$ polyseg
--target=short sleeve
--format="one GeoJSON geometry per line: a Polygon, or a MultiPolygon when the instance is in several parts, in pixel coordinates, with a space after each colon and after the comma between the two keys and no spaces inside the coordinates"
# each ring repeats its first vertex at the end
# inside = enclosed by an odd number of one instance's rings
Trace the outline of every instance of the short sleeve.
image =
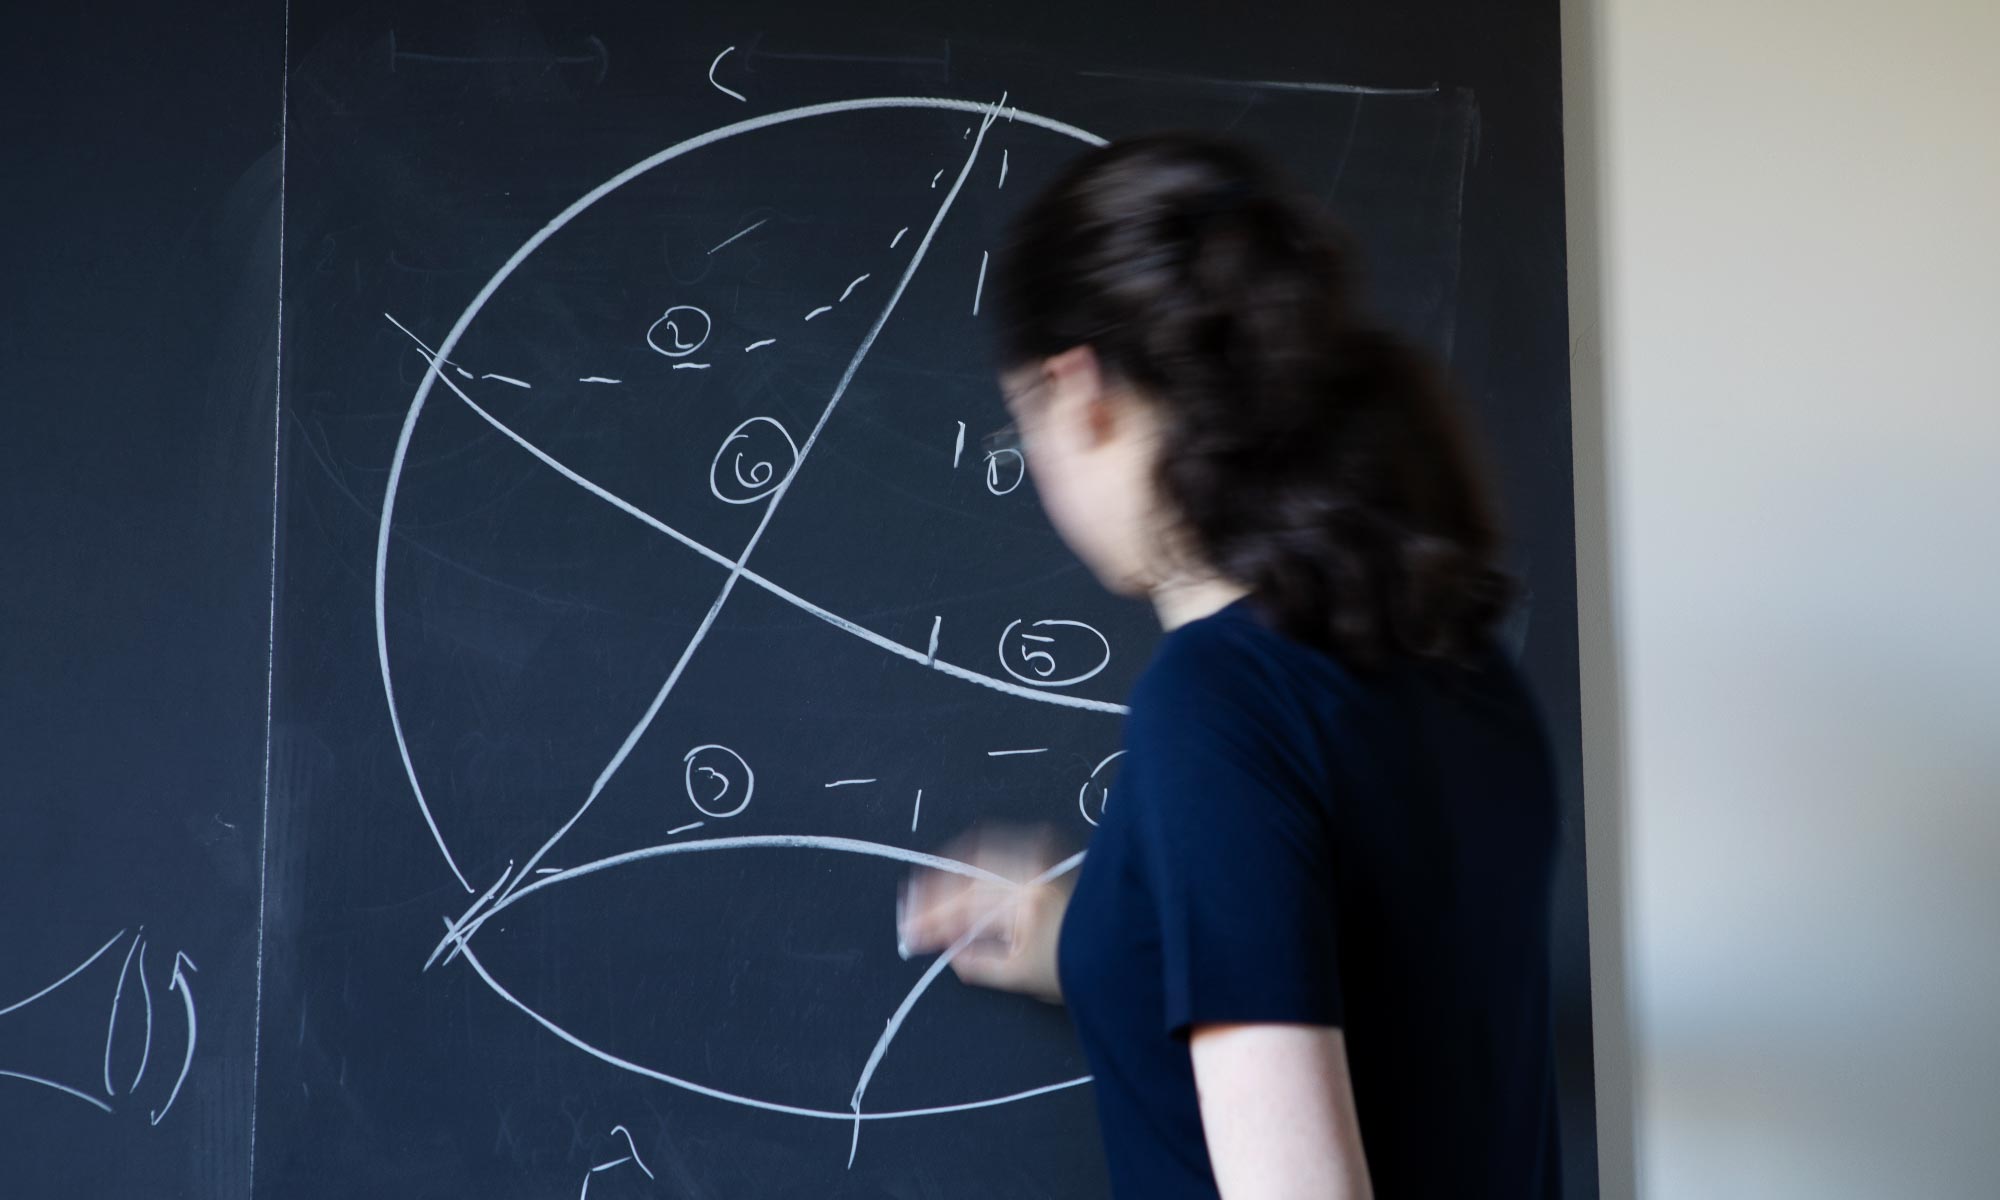
{"type": "Polygon", "coordinates": [[[1158,920],[1166,1032],[1184,1038],[1196,1023],[1287,1022],[1338,1026],[1343,1018],[1336,945],[1336,891],[1323,772],[1303,743],[1312,739],[1312,724],[1258,668],[1253,650],[1213,632],[1165,649],[1135,690],[1126,733],[1128,760],[1120,782],[1139,841],[1140,863],[1158,920]]]}

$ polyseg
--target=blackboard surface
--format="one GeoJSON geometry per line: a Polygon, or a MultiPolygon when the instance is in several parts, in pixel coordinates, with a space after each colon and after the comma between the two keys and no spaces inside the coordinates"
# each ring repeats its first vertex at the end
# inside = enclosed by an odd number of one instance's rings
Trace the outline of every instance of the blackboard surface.
{"type": "Polygon", "coordinates": [[[50,5],[11,13],[0,47],[0,199],[6,232],[0,236],[0,397],[0,947],[0,1189],[10,1199],[244,1195],[248,1180],[271,575],[282,9],[221,3],[194,12],[50,5]]]}
{"type": "Polygon", "coordinates": [[[1050,533],[1016,461],[981,440],[1002,421],[979,314],[986,263],[1009,213],[1071,154],[1101,138],[1168,126],[1227,130],[1269,148],[1356,230],[1384,316],[1448,356],[1491,443],[1529,596],[1509,633],[1550,715],[1571,812],[1557,939],[1570,1192],[1593,1194],[1554,6],[1400,5],[1367,10],[1025,4],[973,13],[935,6],[353,5],[312,1],[173,22],[38,32],[38,44],[89,41],[87,64],[27,70],[19,142],[42,184],[10,195],[6,546],[5,805],[0,808],[0,1160],[11,1196],[1008,1197],[1104,1195],[1084,1066],[1059,1010],[968,989],[893,944],[895,880],[977,819],[1044,821],[1081,847],[1115,777],[1119,704],[1156,635],[1144,608],[1101,594],[1050,533]]]}

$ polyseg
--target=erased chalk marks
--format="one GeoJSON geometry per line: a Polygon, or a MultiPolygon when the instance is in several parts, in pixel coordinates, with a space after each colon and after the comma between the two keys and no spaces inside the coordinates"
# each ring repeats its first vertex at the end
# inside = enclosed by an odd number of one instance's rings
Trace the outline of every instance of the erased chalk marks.
{"type": "Polygon", "coordinates": [[[603,41],[595,35],[586,35],[573,53],[546,55],[460,55],[432,52],[407,51],[399,48],[396,31],[392,27],[388,36],[388,69],[391,74],[397,73],[399,63],[408,62],[444,65],[499,65],[522,64],[543,67],[577,65],[595,66],[595,82],[602,85],[608,74],[608,50],[603,41]]]}
{"type": "Polygon", "coordinates": [[[1252,80],[1156,74],[1103,70],[1084,70],[1077,73],[1085,77],[1125,79],[1150,82],[1171,80],[1177,83],[1234,88],[1383,96],[1425,96],[1438,94],[1438,84],[1392,87],[1359,85],[1337,82],[1307,81],[1252,80]]]}

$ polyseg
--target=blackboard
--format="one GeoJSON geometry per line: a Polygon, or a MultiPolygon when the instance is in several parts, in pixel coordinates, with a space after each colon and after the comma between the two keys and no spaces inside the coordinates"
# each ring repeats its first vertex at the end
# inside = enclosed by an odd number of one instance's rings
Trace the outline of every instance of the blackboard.
{"type": "Polygon", "coordinates": [[[1382,315],[1447,357],[1492,448],[1528,596],[1507,629],[1555,731],[1568,815],[1557,934],[1567,1173],[1572,1194],[1594,1194],[1554,6],[1542,2],[1322,8],[1021,5],[981,12],[920,5],[349,4],[312,0],[111,27],[45,27],[22,44],[92,46],[82,59],[36,56],[9,80],[28,188],[11,189],[6,467],[5,805],[0,811],[0,1159],[11,1196],[1102,1196],[1086,1070],[1058,1009],[969,989],[893,943],[896,879],[979,818],[1050,822],[1080,847],[1115,780],[1119,704],[1156,634],[1148,610],[1101,593],[1049,532],[1018,462],[983,439],[1002,419],[979,312],[989,258],[1011,209],[1079,148],[1118,134],[1174,126],[1228,131],[1270,149],[1354,228],[1382,315]]]}

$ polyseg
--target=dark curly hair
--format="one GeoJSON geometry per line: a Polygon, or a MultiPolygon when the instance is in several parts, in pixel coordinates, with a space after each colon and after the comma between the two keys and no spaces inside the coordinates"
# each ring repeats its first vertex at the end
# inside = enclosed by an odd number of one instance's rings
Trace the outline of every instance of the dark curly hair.
{"type": "Polygon", "coordinates": [[[1356,257],[1346,233],[1324,208],[1296,191],[1271,165],[1238,144],[1201,134],[1163,133],[1124,139],[1081,155],[1018,216],[997,264],[994,286],[1001,365],[1015,368],[1088,343],[1106,371],[1161,408],[1166,433],[1155,480],[1206,565],[1243,584],[1278,628],[1364,671],[1408,659],[1471,665],[1512,599],[1513,581],[1496,565],[1501,533],[1442,370],[1416,347],[1365,316],[1358,299],[1356,257]]]}

